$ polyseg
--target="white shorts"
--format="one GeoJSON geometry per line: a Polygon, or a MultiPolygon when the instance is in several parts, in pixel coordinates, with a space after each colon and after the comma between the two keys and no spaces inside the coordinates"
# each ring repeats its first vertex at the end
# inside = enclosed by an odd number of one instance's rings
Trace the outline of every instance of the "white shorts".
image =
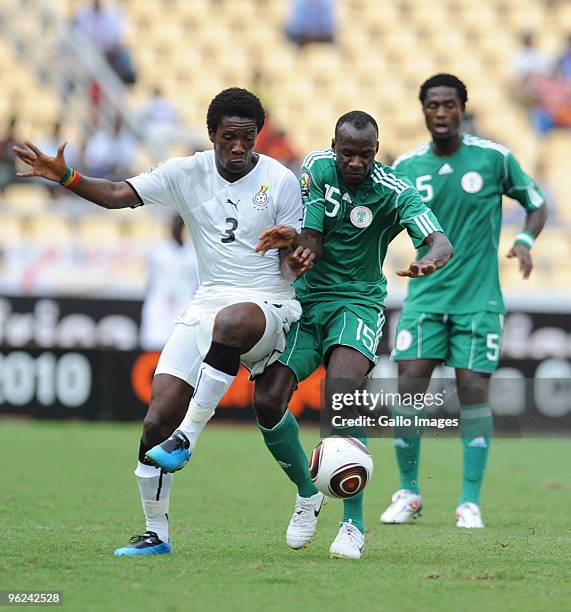
{"type": "Polygon", "coordinates": [[[275,301],[269,296],[252,292],[243,293],[233,290],[221,295],[214,295],[199,291],[182,316],[176,320],[174,329],[161,354],[155,374],[169,374],[184,380],[194,388],[200,365],[210,347],[215,317],[223,308],[236,303],[255,303],[261,308],[265,316],[266,324],[263,336],[251,350],[241,356],[241,362],[249,369],[252,378],[262,373],[266,367],[278,359],[285,349],[287,333],[292,323],[298,320],[301,314],[301,307],[296,300],[275,301]]]}

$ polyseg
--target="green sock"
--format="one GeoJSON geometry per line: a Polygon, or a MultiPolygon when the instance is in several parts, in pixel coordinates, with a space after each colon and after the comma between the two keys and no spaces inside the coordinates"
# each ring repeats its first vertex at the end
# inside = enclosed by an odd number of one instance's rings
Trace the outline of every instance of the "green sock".
{"type": "Polygon", "coordinates": [[[365,532],[365,528],[363,512],[363,505],[364,491],[362,491],[355,496],[343,500],[343,522],[347,522],[351,521],[353,525],[359,529],[363,533],[365,532]]]}
{"type": "Polygon", "coordinates": [[[417,427],[414,423],[414,417],[425,418],[425,409],[418,410],[411,406],[394,406],[392,412],[392,418],[402,417],[412,421],[411,426],[401,425],[395,426],[393,432],[396,455],[400,478],[400,488],[408,490],[419,495],[418,473],[420,448],[421,441],[422,428],[417,427]]]}
{"type": "Polygon", "coordinates": [[[294,416],[287,410],[277,425],[271,429],[267,429],[258,424],[264,438],[266,446],[291,481],[297,486],[299,495],[303,497],[310,497],[318,492],[310,477],[308,469],[308,460],[300,440],[298,424],[294,416]]]}
{"type": "Polygon", "coordinates": [[[480,505],[480,493],[486,466],[493,425],[492,413],[488,403],[461,406],[460,416],[463,447],[463,460],[464,466],[462,491],[459,504],[470,502],[480,505]]]}
{"type": "MultiPolygon", "coordinates": [[[[343,500],[343,522],[350,522],[363,533],[365,532],[365,527],[363,509],[364,490],[354,496],[343,500]]],[[[359,427],[349,428],[341,430],[338,429],[333,431],[334,435],[350,436],[356,438],[366,446],[368,446],[368,439],[363,428],[359,427]]]]}

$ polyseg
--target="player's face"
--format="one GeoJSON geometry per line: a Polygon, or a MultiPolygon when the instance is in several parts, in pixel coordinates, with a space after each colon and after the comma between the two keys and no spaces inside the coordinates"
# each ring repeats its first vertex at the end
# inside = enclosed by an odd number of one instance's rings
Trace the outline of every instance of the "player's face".
{"type": "Polygon", "coordinates": [[[349,124],[344,124],[339,127],[335,138],[332,142],[332,147],[335,151],[337,169],[343,181],[349,185],[357,185],[363,182],[368,175],[378,149],[377,133],[373,126],[369,124],[365,128],[359,129],[349,124]]]}
{"type": "Polygon", "coordinates": [[[451,87],[440,86],[429,89],[423,104],[423,111],[427,128],[435,139],[445,140],[454,138],[458,135],[464,111],[456,89],[451,87]]]}
{"type": "Polygon", "coordinates": [[[232,175],[239,175],[247,173],[253,166],[252,158],[257,136],[257,128],[255,120],[237,117],[223,117],[215,131],[209,132],[209,137],[214,146],[216,161],[219,168],[232,175]]]}

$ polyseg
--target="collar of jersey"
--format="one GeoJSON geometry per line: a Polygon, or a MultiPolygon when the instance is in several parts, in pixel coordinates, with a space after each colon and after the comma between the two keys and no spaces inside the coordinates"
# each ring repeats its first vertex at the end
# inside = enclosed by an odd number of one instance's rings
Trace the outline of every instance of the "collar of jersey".
{"type": "Polygon", "coordinates": [[[239,179],[235,181],[231,182],[226,179],[220,175],[216,166],[216,159],[214,154],[212,160],[213,158],[214,169],[216,176],[227,185],[231,186],[239,184],[247,178],[256,170],[260,167],[262,161],[263,155],[256,152],[255,154],[258,155],[258,161],[254,167],[246,174],[239,179]]]}
{"type": "Polygon", "coordinates": [[[446,156],[439,156],[434,153],[433,144],[430,140],[430,152],[433,158],[440,160],[449,160],[453,159],[460,154],[465,147],[464,138],[464,134],[462,134],[461,142],[459,148],[455,152],[450,155],[446,156]]]}

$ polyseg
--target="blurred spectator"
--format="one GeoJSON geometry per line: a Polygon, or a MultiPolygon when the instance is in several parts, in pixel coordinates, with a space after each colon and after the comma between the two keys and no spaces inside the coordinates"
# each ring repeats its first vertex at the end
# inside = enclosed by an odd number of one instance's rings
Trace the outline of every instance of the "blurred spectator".
{"type": "Polygon", "coordinates": [[[273,157],[291,169],[295,174],[299,173],[299,160],[289,141],[285,131],[275,126],[268,113],[263,128],[258,137],[256,143],[256,151],[263,154],[273,157]]]}
{"type": "Polygon", "coordinates": [[[177,111],[172,101],[165,97],[159,87],[155,87],[152,92],[151,96],[146,103],[142,112],[142,120],[148,123],[159,124],[168,124],[173,125],[178,123],[180,119],[177,111]]]}
{"type": "Polygon", "coordinates": [[[185,241],[183,236],[184,222],[178,215],[172,219],[170,239],[152,245],[148,260],[148,277],[146,297],[143,304],[140,335],[140,345],[144,350],[155,351],[162,350],[171,332],[175,318],[182,314],[199,285],[195,250],[190,240],[185,241]]]}
{"type": "Polygon", "coordinates": [[[563,60],[569,57],[568,51],[557,64],[547,55],[536,49],[534,36],[532,32],[527,32],[522,35],[522,47],[516,54],[512,60],[512,68],[515,80],[514,89],[516,98],[528,111],[531,122],[536,131],[542,136],[556,127],[571,127],[571,81],[564,76],[561,69],[563,60]]]}
{"type": "Polygon", "coordinates": [[[521,34],[521,47],[512,58],[511,63],[513,76],[523,85],[531,75],[538,74],[548,74],[552,71],[553,65],[553,59],[536,48],[535,39],[535,34],[530,31],[521,34]]]}
{"type": "Polygon", "coordinates": [[[300,46],[314,42],[334,42],[334,11],[333,0],[292,0],[290,13],[285,31],[289,38],[300,46]]]}
{"type": "Polygon", "coordinates": [[[5,133],[0,140],[0,193],[3,193],[5,187],[16,181],[16,157],[11,147],[17,143],[16,131],[17,123],[17,116],[12,116],[9,120],[5,133]]]}
{"type": "Polygon", "coordinates": [[[164,96],[160,88],[155,87],[150,98],[145,103],[140,112],[139,119],[140,125],[146,136],[160,143],[167,141],[178,140],[178,136],[181,128],[181,120],[173,102],[164,96]]]}
{"type": "Polygon", "coordinates": [[[124,24],[123,15],[117,6],[103,7],[102,0],[92,0],[89,5],[84,6],[78,10],[75,20],[75,24],[82,33],[90,39],[93,43],[105,56],[110,65],[125,84],[133,84],[136,80],[136,75],[131,56],[123,41],[124,24]]]}
{"type": "Polygon", "coordinates": [[[84,163],[85,173],[90,176],[112,180],[121,180],[131,175],[133,165],[137,151],[137,141],[130,131],[124,127],[122,118],[118,114],[112,130],[100,129],[87,142],[84,155],[84,163]]]}
{"type": "Polygon", "coordinates": [[[571,81],[557,74],[552,75],[533,75],[529,80],[529,89],[535,98],[535,103],[530,110],[531,121],[538,133],[544,134],[555,128],[571,128],[571,81]]]}

